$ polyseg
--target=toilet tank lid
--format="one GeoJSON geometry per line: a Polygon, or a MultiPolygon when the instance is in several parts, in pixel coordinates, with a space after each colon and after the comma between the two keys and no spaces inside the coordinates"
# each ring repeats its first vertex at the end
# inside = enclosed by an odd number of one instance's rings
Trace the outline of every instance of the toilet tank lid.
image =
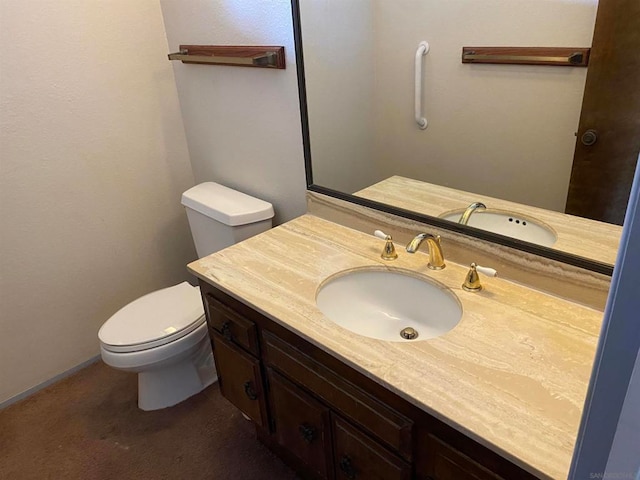
{"type": "Polygon", "coordinates": [[[207,182],[194,186],[182,194],[182,201],[183,205],[211,218],[230,226],[236,226],[249,224],[272,218],[274,214],[273,206],[267,202],[237,191],[214,182],[207,182]]]}

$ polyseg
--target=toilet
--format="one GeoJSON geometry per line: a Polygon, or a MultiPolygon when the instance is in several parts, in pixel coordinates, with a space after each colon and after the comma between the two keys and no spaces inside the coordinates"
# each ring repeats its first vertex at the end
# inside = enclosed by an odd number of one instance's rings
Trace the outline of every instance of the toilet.
{"type": "MultiPolygon", "coordinates": [[[[214,362],[199,288],[184,282],[145,295],[124,306],[104,323],[98,333],[103,361],[114,368],[138,373],[138,407],[143,410],[156,410],[174,405],[201,391],[217,380],[214,362]]],[[[190,189],[181,196],[199,259],[271,228],[274,212],[271,204],[213,182],[205,182],[190,189]]]]}

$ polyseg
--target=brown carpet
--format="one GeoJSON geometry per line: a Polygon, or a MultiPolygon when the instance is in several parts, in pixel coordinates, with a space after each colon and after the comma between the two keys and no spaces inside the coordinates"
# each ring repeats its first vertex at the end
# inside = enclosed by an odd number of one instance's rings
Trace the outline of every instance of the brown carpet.
{"type": "Polygon", "coordinates": [[[70,377],[0,411],[0,479],[214,479],[283,480],[296,478],[293,472],[256,440],[253,425],[244,419],[238,410],[223,398],[216,383],[203,392],[174,407],[152,412],[143,412],[137,408],[137,379],[135,374],[119,372],[99,362],[70,377]]]}

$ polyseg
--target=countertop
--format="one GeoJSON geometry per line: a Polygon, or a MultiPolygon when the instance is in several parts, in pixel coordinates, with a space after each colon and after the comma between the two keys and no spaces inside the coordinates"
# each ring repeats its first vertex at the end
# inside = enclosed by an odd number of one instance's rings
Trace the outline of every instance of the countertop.
{"type": "Polygon", "coordinates": [[[379,258],[384,241],[371,236],[307,214],[264,233],[192,263],[188,267],[198,277],[230,294],[431,414],[541,478],[563,479],[567,478],[602,320],[603,313],[499,278],[483,278],[484,290],[475,294],[462,290],[461,285],[468,268],[451,262],[441,272],[427,269],[427,255],[420,252],[410,256],[398,245],[399,258],[391,263],[379,258]],[[441,282],[458,296],[463,308],[463,316],[457,327],[439,338],[411,342],[387,342],[359,336],[339,327],[324,316],[315,305],[316,290],[324,280],[341,271],[365,267],[405,269],[441,282]]]}
{"type": "Polygon", "coordinates": [[[399,176],[393,176],[357,192],[353,195],[434,217],[464,209],[473,202],[483,202],[487,207],[487,211],[505,211],[517,213],[540,221],[550,227],[557,234],[557,241],[549,248],[611,265],[615,264],[622,228],[620,226],[553,211],[441,186],[399,176]]]}

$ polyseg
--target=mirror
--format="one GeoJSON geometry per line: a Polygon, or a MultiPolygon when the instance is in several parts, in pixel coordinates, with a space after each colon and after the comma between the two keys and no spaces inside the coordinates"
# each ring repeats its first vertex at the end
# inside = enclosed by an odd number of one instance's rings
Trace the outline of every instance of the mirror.
{"type": "Polygon", "coordinates": [[[597,7],[597,0],[531,0],[526,2],[498,0],[401,0],[292,0],[309,189],[486,239],[611,275],[621,227],[571,216],[579,232],[569,241],[560,242],[566,222],[565,209],[587,68],[522,65],[462,64],[462,47],[477,45],[589,47],[592,38],[597,7]],[[422,130],[414,121],[414,61],[420,41],[429,41],[429,51],[423,58],[420,102],[429,126],[422,130]],[[467,206],[480,200],[508,229],[474,225],[474,213],[466,226],[457,223],[467,206]],[[592,236],[595,228],[608,243],[606,256],[596,248],[576,248],[587,230],[592,236]],[[526,231],[524,236],[513,232],[540,225],[546,241],[538,241],[526,231]],[[450,201],[437,203],[446,195],[450,201]]]}

